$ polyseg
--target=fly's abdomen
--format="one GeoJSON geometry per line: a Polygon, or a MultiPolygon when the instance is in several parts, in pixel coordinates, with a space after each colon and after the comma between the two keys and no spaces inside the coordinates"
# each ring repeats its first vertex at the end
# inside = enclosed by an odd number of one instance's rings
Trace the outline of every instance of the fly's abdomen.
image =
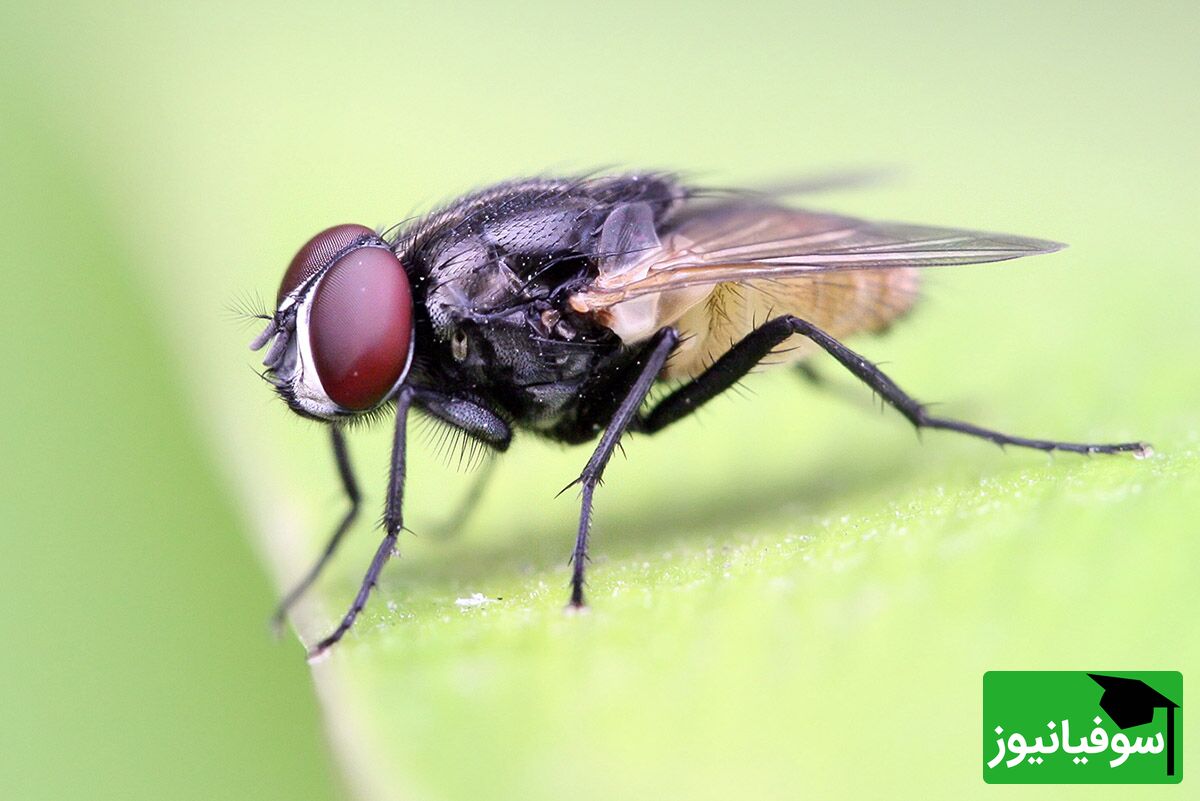
{"type": "MultiPolygon", "coordinates": [[[[784,315],[792,315],[806,320],[838,338],[881,331],[911,308],[917,297],[919,283],[917,269],[895,269],[891,270],[863,270],[816,274],[770,282],[721,283],[715,286],[705,299],[691,307],[675,325],[681,336],[681,342],[661,377],[665,379],[694,378],[751,331],[771,319],[784,315]]],[[[811,356],[816,347],[807,339],[795,335],[780,347],[767,366],[797,362],[811,356]]]]}

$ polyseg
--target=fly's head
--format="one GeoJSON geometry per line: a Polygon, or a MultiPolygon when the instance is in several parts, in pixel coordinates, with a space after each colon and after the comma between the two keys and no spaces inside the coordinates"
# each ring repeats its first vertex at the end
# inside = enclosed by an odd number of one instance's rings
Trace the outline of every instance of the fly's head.
{"type": "Polygon", "coordinates": [[[413,300],[408,276],[396,255],[374,231],[363,226],[346,224],[326,229],[309,240],[292,259],[283,277],[277,296],[277,307],[267,328],[250,344],[253,351],[266,347],[264,375],[292,410],[305,417],[328,421],[343,419],[369,413],[388,401],[406,378],[413,357],[413,300]]]}

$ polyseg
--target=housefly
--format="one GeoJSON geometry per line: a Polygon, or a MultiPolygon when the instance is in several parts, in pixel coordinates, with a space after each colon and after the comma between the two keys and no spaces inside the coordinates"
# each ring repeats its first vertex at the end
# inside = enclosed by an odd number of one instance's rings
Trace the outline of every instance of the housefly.
{"type": "Polygon", "coordinates": [[[321,557],[279,607],[277,620],[315,579],[356,517],[360,498],[343,437],[348,422],[394,411],[395,427],[382,540],[340,625],[309,652],[315,656],[336,643],[353,626],[394,547],[401,527],[407,419],[414,409],[497,451],[507,450],[516,429],[570,445],[599,439],[577,479],[582,503],[573,553],[569,603],[582,607],[593,494],[621,437],[628,432],[653,434],[688,416],[764,362],[801,362],[823,351],[918,427],[955,431],[1002,445],[1081,453],[1149,453],[1145,443],[1091,444],[1024,438],[931,414],[871,362],[841,342],[850,335],[880,331],[907,312],[916,300],[920,268],[994,262],[1059,250],[1058,243],[1017,236],[866,220],[787,207],[768,195],[696,191],[669,174],[634,174],[512,181],[468,195],[386,236],[362,225],[342,224],[319,232],[300,249],[284,272],[268,327],[252,342],[252,349],[267,348],[264,375],[294,412],[329,424],[333,452],[350,506],[321,557]],[[652,405],[647,396],[660,381],[674,387],[652,405]]]}

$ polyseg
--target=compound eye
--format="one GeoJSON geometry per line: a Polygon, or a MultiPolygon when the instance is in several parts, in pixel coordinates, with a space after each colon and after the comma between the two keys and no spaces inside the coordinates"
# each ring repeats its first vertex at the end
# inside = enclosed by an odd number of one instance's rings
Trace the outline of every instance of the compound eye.
{"type": "Polygon", "coordinates": [[[413,302],[408,278],[397,257],[388,249],[377,247],[361,247],[346,254],[333,264],[319,281],[313,295],[309,321],[309,339],[317,376],[330,399],[346,410],[366,411],[381,403],[401,379],[407,367],[412,335],[413,302]]]}
{"type": "Polygon", "coordinates": [[[359,241],[374,237],[374,232],[365,226],[354,224],[343,224],[328,228],[311,238],[294,256],[285,273],[278,292],[276,305],[281,304],[283,300],[317,272],[326,266],[333,257],[359,241]]]}

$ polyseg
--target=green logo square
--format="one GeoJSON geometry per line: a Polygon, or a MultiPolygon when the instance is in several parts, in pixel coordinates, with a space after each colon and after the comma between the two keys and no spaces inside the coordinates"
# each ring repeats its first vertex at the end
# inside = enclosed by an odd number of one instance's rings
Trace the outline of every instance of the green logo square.
{"type": "Polygon", "coordinates": [[[983,678],[983,779],[990,784],[1176,784],[1182,780],[1183,687],[1182,674],[1170,671],[988,671],[983,678]]]}

